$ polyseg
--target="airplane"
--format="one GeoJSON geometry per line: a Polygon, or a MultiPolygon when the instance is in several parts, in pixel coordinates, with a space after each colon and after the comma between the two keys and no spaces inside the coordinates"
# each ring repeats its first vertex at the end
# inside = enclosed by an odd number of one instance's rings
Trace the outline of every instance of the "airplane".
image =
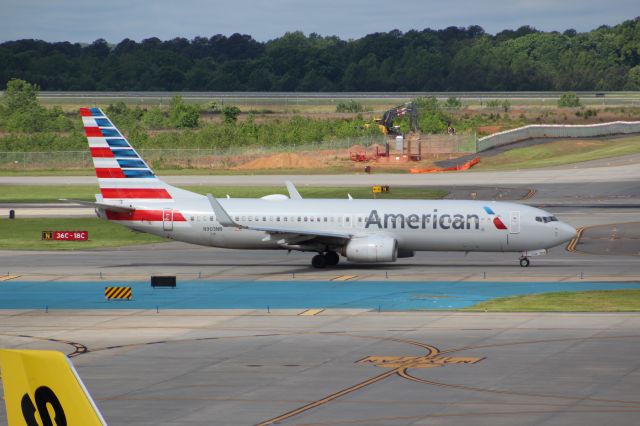
{"type": "Polygon", "coordinates": [[[235,249],[292,250],[315,253],[311,260],[312,267],[321,268],[338,264],[341,255],[351,262],[394,262],[399,258],[413,257],[416,251],[509,252],[519,253],[520,266],[527,267],[530,263],[529,257],[546,254],[548,249],[570,241],[576,236],[576,230],[550,213],[534,207],[508,202],[457,200],[408,200],[346,199],[303,199],[291,181],[286,183],[289,195],[273,194],[257,199],[228,198],[218,199],[210,194],[202,195],[172,186],[159,179],[154,172],[100,108],[81,108],[80,110],[101,193],[96,195],[96,202],[65,200],[94,207],[98,216],[136,230],[198,245],[235,249]]]}
{"type": "Polygon", "coordinates": [[[69,359],[62,352],[45,350],[0,349],[0,371],[3,384],[8,426],[63,426],[106,426],[107,424],[69,359]]]}

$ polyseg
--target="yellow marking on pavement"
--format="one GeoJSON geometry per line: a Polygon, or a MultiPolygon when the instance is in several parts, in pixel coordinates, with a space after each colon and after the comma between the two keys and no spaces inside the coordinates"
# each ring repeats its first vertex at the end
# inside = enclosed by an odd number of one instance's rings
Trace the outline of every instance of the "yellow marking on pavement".
{"type": "Polygon", "coordinates": [[[343,276],[339,276],[331,280],[332,281],[346,281],[351,280],[357,277],[357,275],[341,275],[343,276]]]}
{"type": "Polygon", "coordinates": [[[297,315],[306,316],[312,316],[317,315],[324,311],[326,309],[308,309],[297,315]]]}
{"type": "Polygon", "coordinates": [[[585,227],[581,227],[577,229],[577,233],[575,238],[570,241],[566,247],[567,252],[575,252],[576,248],[577,245],[581,237],[586,228],[585,227]]]}
{"type": "Polygon", "coordinates": [[[370,356],[358,361],[359,364],[372,364],[378,367],[387,368],[428,368],[441,367],[450,364],[476,364],[485,358],[471,357],[434,356],[430,355],[424,356],[370,356]]]}
{"type": "Polygon", "coordinates": [[[537,192],[537,190],[535,189],[530,189],[526,196],[521,200],[528,200],[534,197],[534,196],[537,192]]]}
{"type": "Polygon", "coordinates": [[[0,281],[8,281],[20,277],[20,275],[3,275],[5,276],[0,276],[0,281]]]}

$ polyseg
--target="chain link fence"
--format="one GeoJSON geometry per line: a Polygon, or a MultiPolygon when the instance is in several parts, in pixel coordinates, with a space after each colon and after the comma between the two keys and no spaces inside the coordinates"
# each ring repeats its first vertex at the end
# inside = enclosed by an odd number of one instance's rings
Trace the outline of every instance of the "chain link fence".
{"type": "MultiPolygon", "coordinates": [[[[322,155],[326,157],[349,158],[349,151],[355,149],[364,149],[377,145],[384,145],[386,139],[383,134],[363,137],[349,138],[339,140],[297,145],[266,147],[240,147],[224,149],[216,148],[163,149],[138,149],[138,153],[154,168],[160,169],[191,168],[199,169],[212,168],[222,169],[235,167],[258,158],[287,153],[293,153],[314,156],[322,155]]],[[[88,149],[81,151],[21,152],[0,152],[0,170],[34,170],[63,169],[70,170],[93,169],[93,163],[88,149]]]]}

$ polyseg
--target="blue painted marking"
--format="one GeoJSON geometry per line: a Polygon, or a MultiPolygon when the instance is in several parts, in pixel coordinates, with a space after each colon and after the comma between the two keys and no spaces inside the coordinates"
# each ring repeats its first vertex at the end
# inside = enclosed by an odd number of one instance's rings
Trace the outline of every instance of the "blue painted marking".
{"type": "Polygon", "coordinates": [[[100,127],[113,127],[113,126],[109,120],[105,118],[95,118],[95,120],[96,124],[100,127]]]}
{"type": "Polygon", "coordinates": [[[118,282],[105,280],[101,282],[25,282],[15,281],[5,282],[0,285],[0,309],[44,309],[46,305],[51,309],[155,309],[157,305],[161,309],[264,309],[268,306],[273,309],[295,308],[302,309],[317,307],[324,308],[354,308],[392,310],[428,310],[464,308],[493,298],[546,292],[615,289],[640,289],[640,282],[627,283],[607,282],[546,282],[532,283],[510,282],[395,282],[391,281],[373,282],[329,282],[279,281],[269,282],[215,281],[179,281],[176,289],[153,289],[148,282],[118,282]],[[105,286],[132,286],[134,301],[109,301],[104,299],[105,286]]]}
{"type": "Polygon", "coordinates": [[[494,215],[495,214],[493,210],[489,207],[485,206],[483,207],[486,213],[490,215],[494,215]]]}
{"type": "Polygon", "coordinates": [[[112,149],[112,153],[113,152],[115,157],[118,158],[139,158],[135,151],[132,149],[112,149]]]}
{"type": "Polygon", "coordinates": [[[122,169],[122,171],[126,178],[154,178],[155,176],[151,171],[147,169],[145,170],[140,170],[138,169],[134,170],[122,169]]]}
{"type": "Polygon", "coordinates": [[[118,138],[116,139],[106,139],[107,142],[110,147],[130,147],[130,146],[125,139],[118,138]]]}
{"type": "Polygon", "coordinates": [[[146,166],[144,162],[140,160],[118,159],[117,160],[117,161],[120,167],[125,168],[146,168],[146,166]]]}
{"type": "Polygon", "coordinates": [[[104,137],[121,137],[121,136],[118,131],[114,128],[100,128],[101,132],[104,137]]]}

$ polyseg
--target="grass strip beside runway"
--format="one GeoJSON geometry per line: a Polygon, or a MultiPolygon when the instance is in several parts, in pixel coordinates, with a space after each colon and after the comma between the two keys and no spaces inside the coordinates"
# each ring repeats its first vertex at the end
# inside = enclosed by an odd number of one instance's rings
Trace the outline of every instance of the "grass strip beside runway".
{"type": "Polygon", "coordinates": [[[71,219],[49,218],[34,218],[24,219],[18,218],[13,220],[5,219],[0,219],[0,249],[5,250],[80,250],[94,248],[102,248],[154,243],[169,241],[165,239],[148,234],[134,232],[120,225],[95,218],[75,218],[71,219]],[[42,241],[42,231],[89,231],[89,241],[42,241]]]}
{"type": "Polygon", "coordinates": [[[465,309],[467,310],[478,311],[503,312],[619,312],[640,311],[640,289],[620,289],[618,290],[600,290],[573,292],[556,292],[515,296],[490,300],[465,309]]]}
{"type": "MultiPolygon", "coordinates": [[[[95,194],[99,193],[97,185],[76,185],[54,186],[24,185],[0,185],[0,203],[58,202],[62,198],[95,201],[95,194]]],[[[182,186],[180,187],[201,194],[212,193],[215,197],[223,198],[229,195],[234,198],[257,198],[274,193],[288,194],[284,184],[280,186],[182,186]]],[[[347,198],[347,194],[360,199],[373,199],[373,194],[370,187],[318,187],[302,186],[297,189],[304,198],[347,198]]],[[[392,187],[390,192],[376,194],[376,198],[383,199],[440,199],[447,195],[448,191],[437,189],[429,189],[410,187],[392,187]]]]}

